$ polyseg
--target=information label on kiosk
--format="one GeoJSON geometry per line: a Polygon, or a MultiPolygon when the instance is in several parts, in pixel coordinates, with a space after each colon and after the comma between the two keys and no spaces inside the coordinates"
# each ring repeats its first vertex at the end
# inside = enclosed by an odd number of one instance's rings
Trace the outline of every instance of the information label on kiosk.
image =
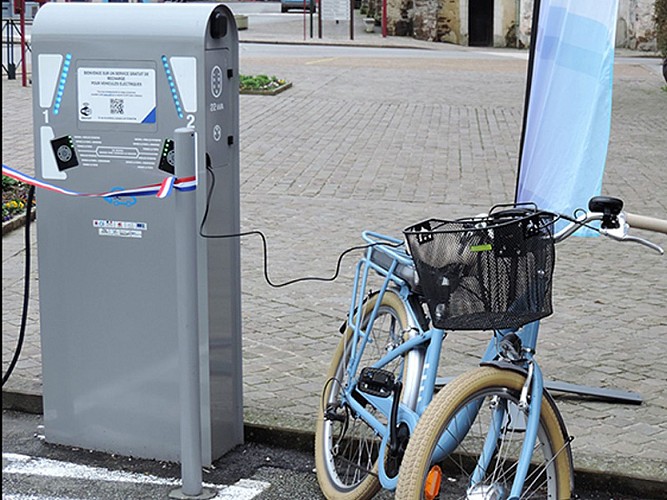
{"type": "Polygon", "coordinates": [[[150,68],[109,68],[81,67],[78,70],[78,91],[79,119],[83,122],[130,123],[156,123],[156,83],[155,70],[150,68]]]}

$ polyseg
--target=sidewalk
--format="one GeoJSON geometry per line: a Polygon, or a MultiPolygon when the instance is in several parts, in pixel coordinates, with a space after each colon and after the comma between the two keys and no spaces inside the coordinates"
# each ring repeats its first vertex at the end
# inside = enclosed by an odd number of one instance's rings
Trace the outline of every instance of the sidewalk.
{"type": "MultiPolygon", "coordinates": [[[[437,44],[406,37],[382,36],[382,29],[380,25],[376,25],[373,33],[366,32],[364,22],[365,17],[355,10],[352,22],[352,30],[350,30],[350,19],[336,21],[322,20],[321,31],[318,27],[318,13],[313,14],[311,23],[311,17],[309,13],[302,14],[290,13],[288,22],[272,23],[269,30],[264,26],[254,21],[261,18],[262,14],[248,15],[248,29],[239,30],[239,38],[241,42],[257,43],[355,46],[368,47],[417,48],[437,50],[437,44]]],[[[235,3],[231,2],[226,4],[233,10],[235,3]]]]}
{"type": "MultiPolygon", "coordinates": [[[[443,53],[440,59],[414,53],[410,57],[352,56],[322,58],[303,54],[280,58],[241,53],[241,72],[276,74],[293,82],[295,87],[277,97],[241,96],[241,192],[242,230],[264,229],[269,239],[269,273],[277,282],[305,275],[330,275],[341,250],[360,243],[360,231],[369,228],[397,235],[406,225],[430,216],[451,217],[473,214],[513,197],[523,100],[525,61],[521,52],[479,50],[364,33],[359,22],[353,43],[329,34],[323,44],[423,47],[443,53]]],[[[594,240],[576,240],[559,246],[555,282],[555,314],[544,322],[538,355],[546,377],[572,383],[637,391],[644,398],[643,405],[614,404],[561,395],[556,398],[572,436],[577,480],[603,479],[641,491],[667,482],[667,260],[641,247],[594,240]]],[[[346,312],[355,258],[345,259],[341,278],[331,284],[303,283],[275,291],[262,282],[259,242],[243,239],[244,421],[255,428],[311,433],[324,376],[338,337],[337,330],[346,312]]],[[[624,198],[629,211],[660,217],[667,216],[667,175],[666,170],[667,102],[655,61],[619,63],[615,69],[613,118],[604,193],[624,198]]],[[[39,411],[41,391],[38,278],[34,232],[30,309],[26,343],[14,374],[3,388],[3,405],[39,411]]],[[[3,163],[32,174],[31,88],[20,88],[20,80],[3,83],[3,163]]],[[[15,231],[3,237],[3,374],[14,350],[22,306],[23,232],[15,231]]],[[[457,332],[446,342],[441,375],[451,376],[473,367],[488,334],[457,332]]],[[[243,42],[302,43],[303,32],[261,32],[251,21],[249,29],[240,33],[243,42]]],[[[667,237],[648,235],[644,235],[667,248],[667,237]]]]}

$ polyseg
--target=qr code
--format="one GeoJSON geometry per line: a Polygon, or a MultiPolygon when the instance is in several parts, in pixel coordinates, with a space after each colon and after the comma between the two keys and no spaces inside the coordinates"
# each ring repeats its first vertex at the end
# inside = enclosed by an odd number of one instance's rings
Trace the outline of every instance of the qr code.
{"type": "Polygon", "coordinates": [[[112,114],[116,114],[120,115],[124,114],[124,100],[122,99],[112,99],[114,98],[110,99],[110,113],[112,114]]]}

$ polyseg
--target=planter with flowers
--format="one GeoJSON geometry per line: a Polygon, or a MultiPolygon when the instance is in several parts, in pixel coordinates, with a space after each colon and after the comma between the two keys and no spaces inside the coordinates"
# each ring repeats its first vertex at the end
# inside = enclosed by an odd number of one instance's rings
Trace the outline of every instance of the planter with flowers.
{"type": "Polygon", "coordinates": [[[243,94],[266,95],[275,95],[288,89],[292,86],[292,83],[274,76],[260,75],[251,76],[247,75],[240,75],[240,93],[243,94]]]}
{"type": "MultiPolygon", "coordinates": [[[[12,230],[23,225],[25,221],[26,215],[27,196],[29,187],[25,184],[3,175],[2,180],[2,233],[3,235],[12,230]]],[[[33,198],[33,208],[31,212],[31,217],[35,217],[34,200],[33,198]]]]}

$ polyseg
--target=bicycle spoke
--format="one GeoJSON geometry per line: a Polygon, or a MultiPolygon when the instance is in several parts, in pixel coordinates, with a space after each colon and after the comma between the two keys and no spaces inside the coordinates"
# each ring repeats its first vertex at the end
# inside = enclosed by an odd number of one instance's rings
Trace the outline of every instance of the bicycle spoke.
{"type": "MultiPolygon", "coordinates": [[[[558,451],[549,459],[539,467],[536,467],[534,471],[526,478],[526,482],[531,481],[526,489],[531,492],[535,486],[535,484],[541,476],[540,472],[544,473],[544,478],[537,488],[534,490],[536,491],[544,487],[548,481],[548,474],[547,469],[566,449],[570,445],[571,439],[566,441],[564,445],[560,447],[558,451]],[[538,477],[532,478],[537,475],[538,477]]],[[[540,444],[536,443],[535,451],[539,448],[544,448],[544,446],[540,446],[540,444]]],[[[524,498],[531,498],[535,493],[530,496],[524,498]]]]}
{"type": "MultiPolygon", "coordinates": [[[[377,474],[373,472],[370,468],[366,467],[362,467],[361,465],[355,463],[348,459],[343,457],[339,457],[339,460],[346,463],[350,469],[354,469],[356,475],[359,472],[363,472],[364,474],[368,474],[373,475],[377,477],[377,474]]],[[[359,477],[355,476],[355,480],[359,477]]]]}
{"type": "MultiPolygon", "coordinates": [[[[525,427],[527,420],[525,413],[517,411],[517,398],[511,394],[490,389],[488,393],[466,401],[445,425],[437,442],[444,446],[446,442],[445,437],[454,439],[457,444],[456,452],[449,455],[446,462],[467,479],[465,498],[472,496],[482,498],[509,495],[515,480],[525,436],[525,427]]],[[[562,453],[566,446],[561,447],[555,455],[549,445],[544,443],[545,434],[540,425],[537,441],[532,448],[532,456],[538,460],[529,469],[528,475],[524,481],[521,498],[545,498],[546,492],[552,489],[553,466],[558,456],[562,453]]],[[[458,494],[447,496],[447,484],[441,484],[441,499],[449,499],[458,494]]],[[[428,467],[434,464],[438,444],[428,467]]]]}
{"type": "MultiPolygon", "coordinates": [[[[471,456],[473,455],[471,451],[467,449],[464,443],[465,434],[462,435],[459,428],[459,421],[455,420],[453,423],[455,427],[454,432],[448,427],[445,432],[447,432],[453,439],[457,441],[458,452],[455,456],[450,455],[449,460],[458,468],[460,473],[468,478],[470,475],[465,467],[462,459],[465,454],[471,456]],[[456,457],[457,461],[453,461],[456,457]]],[[[470,429],[474,423],[474,419],[469,418],[465,427],[470,429]]]]}
{"type": "MultiPolygon", "coordinates": [[[[504,484],[506,482],[505,479],[518,467],[518,462],[515,462],[507,468],[497,466],[496,469],[498,472],[503,471],[501,476],[492,478],[492,483],[502,479],[504,484]]],[[[502,452],[502,447],[504,446],[508,457],[509,455],[509,450],[514,441],[514,435],[515,431],[511,430],[509,433],[509,437],[504,438],[501,443],[501,449],[498,455],[498,464],[500,461],[501,457],[505,456],[502,452]]],[[[507,457],[502,461],[504,466],[507,461],[507,457]]],[[[508,419],[512,418],[508,416],[508,419]]],[[[494,474],[496,473],[494,470],[494,474]]],[[[509,427],[509,420],[508,425],[509,427]]]]}

